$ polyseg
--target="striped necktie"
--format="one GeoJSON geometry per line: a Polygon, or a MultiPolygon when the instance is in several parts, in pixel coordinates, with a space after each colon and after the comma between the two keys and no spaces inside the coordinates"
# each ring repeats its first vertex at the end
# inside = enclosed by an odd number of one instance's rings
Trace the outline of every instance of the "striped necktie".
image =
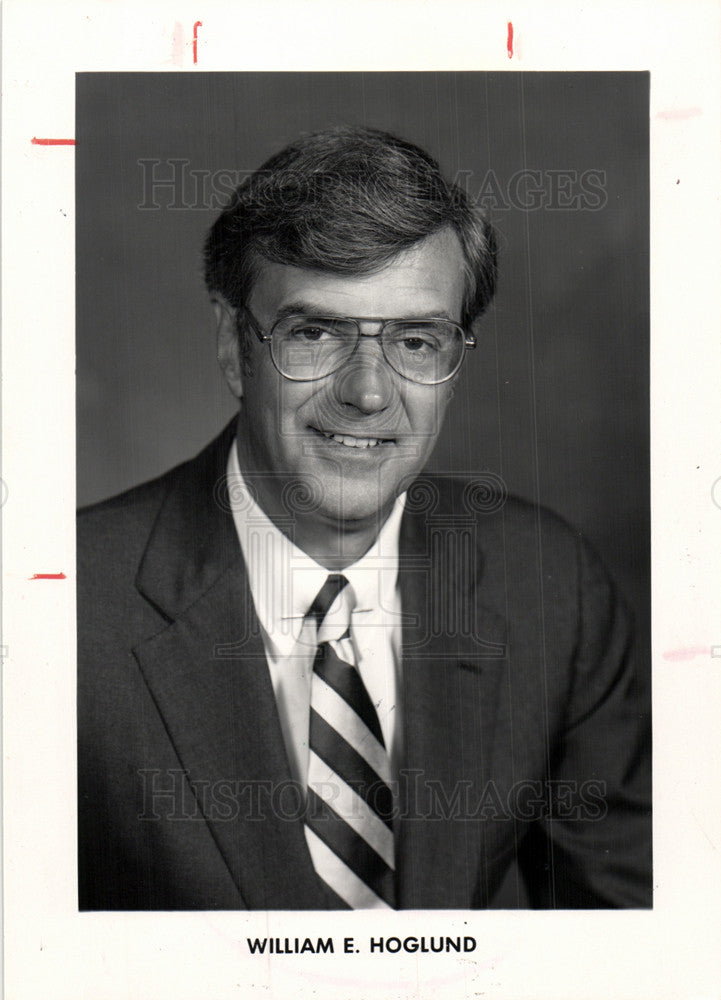
{"type": "Polygon", "coordinates": [[[330,574],[306,616],[316,622],[318,644],[313,667],[309,728],[308,798],[305,823],[306,838],[316,872],[350,908],[394,908],[394,848],[389,759],[375,708],[358,672],[350,631],[350,616],[354,601],[353,591],[344,575],[330,574]]]}

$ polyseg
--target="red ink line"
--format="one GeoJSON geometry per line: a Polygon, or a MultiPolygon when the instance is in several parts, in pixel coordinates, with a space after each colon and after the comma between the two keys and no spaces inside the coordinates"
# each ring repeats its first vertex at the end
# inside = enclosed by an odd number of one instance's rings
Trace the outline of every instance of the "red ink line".
{"type": "Polygon", "coordinates": [[[513,57],[513,27],[512,22],[509,21],[507,26],[508,30],[507,39],[507,51],[509,59],[513,57]]]}
{"type": "Polygon", "coordinates": [[[64,139],[42,138],[33,137],[31,140],[32,144],[49,146],[62,145],[75,145],[76,141],[73,139],[64,139]]]}
{"type": "Polygon", "coordinates": [[[55,580],[62,580],[66,579],[65,573],[59,572],[61,573],[36,573],[29,579],[34,580],[42,579],[55,580]]]}
{"type": "Polygon", "coordinates": [[[198,40],[197,35],[197,31],[198,27],[202,26],[202,22],[196,21],[193,27],[193,60],[194,64],[197,64],[197,44],[198,40]]]}

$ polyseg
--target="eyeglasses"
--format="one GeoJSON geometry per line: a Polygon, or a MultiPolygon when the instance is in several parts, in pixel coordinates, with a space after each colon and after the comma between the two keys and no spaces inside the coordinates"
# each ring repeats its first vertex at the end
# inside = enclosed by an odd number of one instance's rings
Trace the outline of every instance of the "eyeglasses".
{"type": "Polygon", "coordinates": [[[333,317],[297,314],[283,316],[275,322],[269,333],[264,333],[252,313],[245,306],[244,311],[251,327],[260,341],[269,344],[272,361],[279,373],[289,380],[302,382],[325,378],[337,371],[350,360],[357,350],[362,336],[360,324],[372,322],[380,327],[378,333],[371,336],[378,339],[385,360],[396,373],[408,381],[425,385],[435,385],[448,381],[457,373],[463,362],[466,350],[476,347],[476,338],[454,322],[442,318],[392,319],[333,317]]]}

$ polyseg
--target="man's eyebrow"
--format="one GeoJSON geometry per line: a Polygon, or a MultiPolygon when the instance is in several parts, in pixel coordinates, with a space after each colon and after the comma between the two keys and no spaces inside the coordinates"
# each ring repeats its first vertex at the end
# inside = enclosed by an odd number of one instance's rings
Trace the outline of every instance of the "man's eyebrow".
{"type": "MultiPolygon", "coordinates": [[[[296,301],[285,304],[276,311],[274,318],[274,322],[291,315],[298,315],[319,316],[338,319],[343,318],[350,318],[346,312],[341,313],[310,301],[296,301]]],[[[371,319],[381,321],[385,319],[420,319],[429,318],[446,319],[452,322],[457,322],[446,309],[432,311],[410,311],[401,316],[379,316],[371,317],[365,316],[357,318],[364,319],[371,319]]]]}
{"type": "Polygon", "coordinates": [[[275,319],[277,320],[290,315],[314,315],[333,316],[333,312],[326,309],[309,301],[295,301],[286,304],[278,309],[275,314],[275,319]]]}

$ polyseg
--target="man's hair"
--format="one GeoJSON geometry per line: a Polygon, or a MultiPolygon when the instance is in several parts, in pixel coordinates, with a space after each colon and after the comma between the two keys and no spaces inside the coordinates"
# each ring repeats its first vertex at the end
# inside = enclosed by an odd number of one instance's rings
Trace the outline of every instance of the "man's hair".
{"type": "Polygon", "coordinates": [[[242,315],[263,260],[344,275],[367,274],[381,269],[398,255],[439,230],[450,226],[460,241],[465,261],[465,289],[461,321],[467,327],[484,312],[494,293],[497,269],[495,237],[491,226],[458,185],[446,183],[436,162],[422,149],[391,134],[371,128],[339,127],[301,137],[275,155],[237,187],[231,200],[210,230],[204,247],[205,277],[209,293],[220,293],[237,311],[241,346],[245,348],[242,315]]]}

